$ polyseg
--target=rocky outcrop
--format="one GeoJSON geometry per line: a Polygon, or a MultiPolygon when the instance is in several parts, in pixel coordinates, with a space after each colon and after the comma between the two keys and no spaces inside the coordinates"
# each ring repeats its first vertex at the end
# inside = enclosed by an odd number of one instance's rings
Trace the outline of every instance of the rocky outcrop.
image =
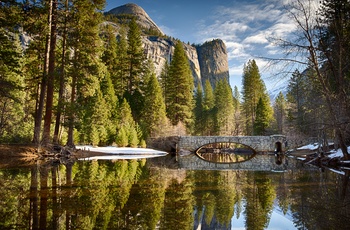
{"type": "MultiPolygon", "coordinates": [[[[223,79],[229,79],[229,74],[228,59],[226,47],[223,41],[219,39],[217,39],[210,42],[207,42],[199,46],[194,46],[184,43],[183,43],[185,51],[188,57],[194,79],[195,86],[199,84],[203,85],[206,79],[208,78],[214,88],[218,80],[223,79]]],[[[159,76],[166,60],[170,64],[174,50],[175,44],[175,39],[164,36],[148,36],[144,33],[142,40],[147,57],[153,60],[157,76],[159,76]]],[[[140,7],[134,4],[127,4],[113,9],[106,14],[126,15],[129,14],[136,16],[138,24],[143,28],[154,29],[152,30],[158,29],[163,34],[156,24],[152,21],[144,10],[140,7]]]]}
{"type": "Polygon", "coordinates": [[[132,3],[129,3],[115,8],[106,13],[108,14],[119,15],[132,15],[136,17],[136,20],[139,26],[144,29],[153,30],[157,31],[161,34],[164,35],[164,34],[158,26],[154,22],[144,10],[144,9],[137,5],[132,3]]]}
{"type": "Polygon", "coordinates": [[[223,41],[219,39],[208,42],[206,42],[202,45],[197,47],[198,57],[203,84],[208,79],[213,87],[214,87],[217,81],[221,79],[225,79],[229,80],[229,67],[228,63],[227,50],[225,45],[223,41]]]}
{"type": "MultiPolygon", "coordinates": [[[[153,60],[156,71],[157,76],[159,76],[161,72],[165,62],[170,63],[174,51],[175,43],[174,39],[164,37],[152,36],[144,36],[142,40],[147,57],[153,60]]],[[[196,48],[190,45],[184,44],[184,48],[190,63],[191,68],[194,79],[195,85],[199,82],[201,82],[201,78],[200,67],[196,48]]]]}

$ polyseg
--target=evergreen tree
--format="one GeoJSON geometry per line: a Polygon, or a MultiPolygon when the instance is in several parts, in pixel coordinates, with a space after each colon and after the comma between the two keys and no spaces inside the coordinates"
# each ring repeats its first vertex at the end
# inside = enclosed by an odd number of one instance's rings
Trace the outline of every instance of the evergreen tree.
{"type": "Polygon", "coordinates": [[[180,122],[184,123],[187,129],[190,129],[193,121],[192,113],[193,109],[193,92],[194,88],[193,77],[190,68],[189,62],[183,47],[182,43],[178,41],[175,46],[173,58],[169,68],[169,76],[168,74],[166,93],[165,91],[166,98],[165,102],[166,102],[167,115],[173,125],[176,125],[180,122]]]}
{"type": "Polygon", "coordinates": [[[215,123],[216,131],[217,135],[232,135],[232,133],[234,129],[234,103],[233,99],[232,90],[227,80],[223,79],[216,83],[217,84],[214,91],[215,99],[215,123]]]}
{"type": "Polygon", "coordinates": [[[167,61],[165,61],[162,67],[162,68],[159,78],[160,85],[162,89],[163,95],[164,99],[165,97],[165,92],[167,92],[167,86],[169,71],[169,65],[167,61]]]}
{"type": "Polygon", "coordinates": [[[266,101],[265,101],[261,98],[259,98],[259,99],[256,110],[256,117],[254,121],[254,135],[265,135],[266,133],[267,127],[269,126],[269,122],[268,111],[266,101]]]}
{"type": "Polygon", "coordinates": [[[240,135],[242,132],[241,123],[242,125],[241,113],[240,109],[241,109],[240,95],[237,85],[236,87],[235,85],[233,94],[234,108],[234,122],[235,120],[234,134],[232,135],[236,136],[240,135]]]}
{"type": "Polygon", "coordinates": [[[16,1],[5,1],[0,4],[0,86],[0,141],[12,142],[15,141],[19,142],[24,141],[28,141],[28,136],[32,133],[28,130],[30,118],[25,114],[25,110],[28,105],[25,104],[25,100],[28,95],[26,91],[23,91],[24,87],[24,72],[22,72],[23,63],[22,52],[23,52],[20,45],[19,35],[15,28],[20,22],[20,9],[16,1]]]}
{"type": "Polygon", "coordinates": [[[282,92],[280,92],[277,97],[275,101],[274,107],[274,111],[275,119],[277,123],[277,129],[280,134],[284,134],[285,115],[286,111],[286,101],[284,96],[282,92]]]}
{"type": "Polygon", "coordinates": [[[100,87],[99,81],[103,76],[105,72],[100,68],[104,68],[101,63],[101,59],[95,58],[102,56],[102,42],[99,36],[99,25],[102,19],[102,15],[101,11],[103,7],[104,2],[83,0],[74,2],[72,11],[75,12],[72,17],[69,23],[72,27],[69,31],[69,35],[70,39],[67,43],[73,53],[71,57],[69,70],[67,74],[71,79],[71,93],[68,120],[68,138],[67,145],[74,145],[73,135],[74,125],[80,125],[81,121],[78,118],[82,119],[87,116],[92,115],[91,111],[87,111],[93,107],[89,101],[100,87]]]}
{"type": "Polygon", "coordinates": [[[203,97],[203,93],[202,88],[200,84],[198,84],[196,93],[195,94],[195,99],[194,116],[195,120],[194,129],[194,133],[195,135],[199,135],[203,133],[205,123],[204,122],[205,116],[204,118],[203,97]]]}
{"type": "Polygon", "coordinates": [[[307,109],[306,107],[308,88],[309,88],[305,74],[301,74],[298,70],[295,70],[290,80],[288,85],[287,100],[290,105],[288,111],[288,120],[292,127],[296,127],[298,131],[306,132],[306,122],[305,118],[306,118],[305,114],[307,109]]]}
{"type": "Polygon", "coordinates": [[[127,82],[129,68],[128,53],[127,54],[128,48],[128,43],[127,39],[126,28],[123,26],[120,27],[117,43],[117,49],[116,66],[113,66],[115,72],[111,73],[111,77],[116,93],[117,97],[122,97],[125,91],[126,93],[127,90],[127,82]]]}
{"type": "Polygon", "coordinates": [[[141,80],[141,76],[144,70],[143,64],[145,60],[144,54],[141,37],[141,31],[138,26],[134,17],[130,22],[129,25],[128,36],[127,58],[129,67],[128,71],[127,88],[127,92],[132,95],[137,88],[138,90],[141,80]]]}
{"type": "MultiPolygon", "coordinates": [[[[247,64],[245,64],[243,72],[243,89],[242,96],[243,94],[242,110],[245,122],[245,135],[252,135],[254,130],[254,125],[256,117],[256,113],[257,105],[260,99],[260,98],[264,101],[265,105],[269,105],[269,97],[264,83],[261,78],[258,67],[256,64],[255,60],[249,60],[247,64]]],[[[270,120],[272,117],[272,110],[271,106],[264,107],[269,110],[268,113],[270,120]]]]}
{"type": "Polygon", "coordinates": [[[127,88],[124,96],[128,101],[132,111],[135,121],[140,121],[141,117],[141,111],[143,110],[144,102],[144,93],[142,89],[143,88],[144,80],[145,73],[148,71],[146,67],[146,59],[142,45],[141,32],[136,22],[135,17],[129,22],[128,41],[127,55],[128,65],[127,88]]]}
{"type": "Polygon", "coordinates": [[[203,135],[210,135],[214,134],[215,130],[214,124],[215,116],[214,112],[215,100],[213,89],[209,80],[210,79],[206,79],[205,83],[204,90],[203,106],[204,120],[203,135]]]}
{"type": "Polygon", "coordinates": [[[118,132],[117,135],[116,139],[116,143],[118,146],[119,147],[126,147],[128,144],[128,137],[127,132],[126,132],[124,127],[121,127],[118,132]]]}
{"type": "Polygon", "coordinates": [[[162,90],[156,77],[155,73],[153,72],[148,80],[146,84],[145,93],[145,98],[144,109],[142,115],[141,121],[146,131],[146,137],[159,137],[164,132],[164,128],[167,122],[165,104],[163,96],[162,90]]]}

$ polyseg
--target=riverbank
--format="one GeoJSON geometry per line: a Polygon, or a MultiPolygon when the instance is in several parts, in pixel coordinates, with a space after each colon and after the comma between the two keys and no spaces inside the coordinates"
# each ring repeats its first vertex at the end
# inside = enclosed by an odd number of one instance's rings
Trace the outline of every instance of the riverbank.
{"type": "MultiPolygon", "coordinates": [[[[320,147],[316,144],[311,144],[289,151],[287,154],[296,158],[299,160],[303,161],[304,163],[309,164],[315,165],[319,167],[339,167],[340,169],[344,169],[349,170],[350,168],[350,161],[344,160],[343,158],[343,154],[341,150],[342,149],[332,149],[327,152],[320,153],[318,149],[320,147]]],[[[350,152],[350,145],[348,148],[348,152],[350,152]]]]}

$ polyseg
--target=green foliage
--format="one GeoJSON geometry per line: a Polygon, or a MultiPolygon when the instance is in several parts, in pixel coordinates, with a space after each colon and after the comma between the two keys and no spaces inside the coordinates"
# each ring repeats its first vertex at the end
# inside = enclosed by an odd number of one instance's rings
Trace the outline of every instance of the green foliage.
{"type": "Polygon", "coordinates": [[[268,106],[265,101],[261,98],[260,98],[257,105],[256,112],[256,117],[254,123],[254,135],[265,135],[270,122],[268,111],[268,106]]]}
{"type": "Polygon", "coordinates": [[[127,132],[124,127],[121,127],[118,132],[117,135],[116,139],[116,143],[118,146],[119,147],[126,147],[128,144],[129,143],[128,136],[127,132]]]}
{"type": "Polygon", "coordinates": [[[189,62],[183,47],[182,43],[178,41],[175,46],[175,49],[172,61],[170,64],[168,76],[166,80],[165,97],[166,95],[165,101],[166,105],[167,115],[173,125],[176,125],[180,122],[184,123],[187,129],[191,128],[193,121],[192,110],[193,112],[193,94],[194,86],[193,77],[190,68],[189,62]]]}
{"type": "Polygon", "coordinates": [[[215,133],[215,128],[214,124],[215,120],[214,108],[215,104],[215,99],[213,89],[209,80],[208,79],[205,81],[204,90],[203,106],[204,120],[204,124],[203,135],[211,135],[215,133]]]}
{"type": "Polygon", "coordinates": [[[204,129],[205,122],[203,103],[203,93],[202,88],[200,84],[198,84],[196,93],[195,94],[195,98],[194,117],[195,121],[194,128],[194,133],[195,135],[199,135],[204,129]]]}
{"type": "Polygon", "coordinates": [[[137,147],[139,142],[139,141],[136,129],[134,127],[130,127],[130,130],[128,132],[128,142],[130,147],[137,147]]]}
{"type": "Polygon", "coordinates": [[[277,129],[278,133],[283,134],[284,134],[284,126],[286,118],[287,107],[286,100],[282,92],[280,92],[277,97],[275,101],[274,108],[274,113],[275,119],[277,123],[277,129]]]}
{"type": "Polygon", "coordinates": [[[245,64],[244,69],[242,84],[243,84],[243,89],[242,93],[243,97],[242,108],[242,112],[244,117],[245,127],[245,135],[252,135],[254,132],[254,127],[255,121],[257,114],[256,108],[261,97],[266,106],[263,108],[267,109],[267,115],[270,123],[273,115],[273,111],[269,103],[269,96],[266,90],[265,84],[261,78],[258,67],[255,60],[249,60],[247,64],[245,64]]]}
{"type": "Polygon", "coordinates": [[[149,77],[146,83],[145,92],[145,97],[144,108],[142,114],[141,123],[145,130],[145,137],[157,137],[161,136],[167,123],[165,104],[162,90],[154,72],[152,72],[149,77]]]}
{"type": "Polygon", "coordinates": [[[232,134],[234,130],[234,102],[232,92],[232,90],[227,80],[223,79],[223,80],[218,81],[214,92],[215,98],[215,127],[217,135],[232,135],[232,134]]]}

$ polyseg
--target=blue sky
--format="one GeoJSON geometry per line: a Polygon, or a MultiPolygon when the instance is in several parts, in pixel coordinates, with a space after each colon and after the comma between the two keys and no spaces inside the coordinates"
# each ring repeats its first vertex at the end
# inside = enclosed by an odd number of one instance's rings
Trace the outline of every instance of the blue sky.
{"type": "Polygon", "coordinates": [[[288,0],[200,0],[196,1],[186,0],[177,0],[173,1],[159,0],[136,0],[132,1],[112,0],[107,0],[106,11],[127,3],[134,3],[142,7],[152,19],[162,30],[166,34],[186,42],[198,44],[217,38],[221,39],[225,42],[228,52],[230,72],[230,82],[232,86],[236,85],[240,90],[242,82],[243,65],[250,59],[255,59],[257,63],[263,79],[268,89],[274,88],[281,83],[281,77],[272,79],[271,76],[275,75],[279,68],[266,68],[267,61],[258,57],[276,57],[282,52],[278,48],[273,46],[267,39],[269,37],[281,38],[286,37],[292,33],[295,29],[294,25],[284,12],[284,5],[288,3],[288,0]]]}

